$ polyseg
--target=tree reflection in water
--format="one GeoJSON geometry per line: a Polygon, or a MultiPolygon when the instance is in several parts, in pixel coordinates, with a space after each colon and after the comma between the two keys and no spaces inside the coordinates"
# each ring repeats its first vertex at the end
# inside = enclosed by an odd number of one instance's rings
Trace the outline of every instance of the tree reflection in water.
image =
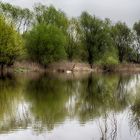
{"type": "Polygon", "coordinates": [[[130,121],[131,131],[137,138],[138,139],[139,139],[140,133],[140,84],[139,86],[140,82],[140,76],[139,75],[135,75],[137,76],[135,77],[137,85],[136,86],[136,94],[135,99],[133,103],[130,108],[131,108],[131,112],[132,111],[129,116],[130,117],[130,121]]]}
{"type": "Polygon", "coordinates": [[[29,124],[29,119],[27,116],[26,108],[26,104],[24,104],[24,102],[22,90],[22,86],[21,84],[13,74],[9,73],[5,74],[7,75],[1,75],[0,78],[0,133],[6,133],[14,130],[18,128],[27,128],[28,122],[29,124]]]}
{"type": "Polygon", "coordinates": [[[81,124],[85,124],[89,122],[96,122],[99,130],[101,140],[111,139],[114,140],[118,138],[118,114],[128,109],[129,109],[130,119],[130,124],[138,130],[140,129],[140,113],[139,109],[140,105],[140,100],[138,92],[140,87],[137,83],[135,85],[133,81],[137,79],[138,84],[139,79],[136,75],[96,74],[89,74],[82,78],[78,78],[74,75],[70,77],[66,76],[62,77],[46,74],[39,76],[33,77],[25,76],[6,76],[0,78],[0,133],[7,132],[14,130],[26,129],[30,126],[32,129],[38,133],[41,133],[47,130],[51,131],[59,125],[61,125],[67,121],[71,121],[76,120],[81,124]],[[132,93],[136,90],[135,94],[132,93]]]}
{"type": "Polygon", "coordinates": [[[69,97],[69,95],[67,92],[67,82],[62,80],[62,81],[56,78],[55,79],[51,77],[42,75],[44,76],[39,77],[37,80],[33,81],[32,80],[27,83],[26,92],[26,98],[31,104],[31,106],[30,111],[32,112],[35,119],[35,122],[37,122],[37,124],[35,124],[35,127],[38,127],[38,122],[39,122],[41,126],[40,128],[40,132],[41,130],[41,129],[46,127],[47,125],[48,130],[52,130],[57,123],[61,123],[64,121],[66,116],[67,116],[66,103],[69,97]]]}

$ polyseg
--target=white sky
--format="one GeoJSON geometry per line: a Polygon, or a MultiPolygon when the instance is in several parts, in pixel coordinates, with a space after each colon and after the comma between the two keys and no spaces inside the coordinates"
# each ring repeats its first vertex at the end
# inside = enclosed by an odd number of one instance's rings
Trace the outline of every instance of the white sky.
{"type": "Polygon", "coordinates": [[[140,0],[0,0],[0,1],[7,2],[12,3],[10,4],[18,5],[22,7],[26,7],[30,8],[36,3],[40,2],[47,5],[53,4],[55,7],[60,9],[64,11],[68,16],[72,17],[72,16],[76,17],[80,15],[82,11],[86,11],[85,10],[92,14],[93,14],[101,18],[109,18],[114,22],[121,20],[121,21],[125,22],[130,26],[132,26],[133,25],[135,21],[140,20],[140,0]]]}

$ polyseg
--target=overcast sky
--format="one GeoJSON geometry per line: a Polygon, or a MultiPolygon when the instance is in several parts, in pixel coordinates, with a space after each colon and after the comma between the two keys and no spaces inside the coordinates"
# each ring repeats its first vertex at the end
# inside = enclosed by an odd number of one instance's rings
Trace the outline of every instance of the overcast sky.
{"type": "Polygon", "coordinates": [[[60,9],[64,11],[67,15],[72,17],[72,16],[76,17],[80,15],[82,11],[86,11],[85,10],[92,14],[93,14],[101,18],[109,18],[114,22],[119,21],[123,21],[127,23],[131,28],[135,21],[140,20],[140,0],[0,0],[0,1],[7,2],[12,3],[10,4],[18,5],[22,7],[26,7],[30,8],[36,3],[40,2],[47,5],[53,4],[55,7],[60,9]]]}

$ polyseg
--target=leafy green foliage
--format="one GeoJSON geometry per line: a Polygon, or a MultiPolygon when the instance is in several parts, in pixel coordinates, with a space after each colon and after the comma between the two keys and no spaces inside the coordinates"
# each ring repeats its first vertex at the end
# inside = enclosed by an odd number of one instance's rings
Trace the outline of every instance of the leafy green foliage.
{"type": "Polygon", "coordinates": [[[67,31],[67,42],[66,51],[68,58],[68,60],[72,60],[71,61],[76,59],[79,60],[82,58],[83,48],[81,40],[81,35],[80,24],[78,20],[73,18],[69,21],[69,25],[67,31]]]}
{"type": "Polygon", "coordinates": [[[133,28],[136,32],[137,36],[139,36],[140,38],[140,21],[139,21],[135,23],[133,27],[133,28]]]}
{"type": "Polygon", "coordinates": [[[23,43],[21,38],[19,34],[14,30],[12,26],[6,23],[3,17],[0,17],[0,64],[1,66],[8,65],[12,65],[17,57],[21,54],[22,50],[22,47],[23,43]]]}
{"type": "Polygon", "coordinates": [[[113,51],[112,54],[113,54],[112,57],[111,55],[112,59],[116,59],[115,61],[113,60],[113,62],[117,62],[117,59],[115,58],[113,58],[114,57],[115,49],[112,48],[112,42],[109,25],[108,23],[101,20],[88,14],[87,12],[83,12],[80,18],[82,31],[83,34],[82,39],[87,52],[87,57],[89,64],[98,63],[103,63],[105,62],[104,59],[109,56],[107,56],[108,52],[113,51]]]}
{"type": "Polygon", "coordinates": [[[135,23],[133,27],[135,34],[134,38],[135,36],[135,42],[134,46],[133,46],[135,51],[137,63],[140,61],[139,58],[140,60],[139,56],[140,58],[140,21],[139,21],[135,23]]]}
{"type": "Polygon", "coordinates": [[[27,47],[27,48],[29,55],[33,61],[34,60],[37,61],[45,66],[49,63],[60,60],[60,59],[64,59],[66,55],[64,47],[66,43],[66,39],[64,35],[60,29],[53,25],[40,24],[36,26],[26,35],[27,43],[26,41],[27,47]]]}
{"type": "Polygon", "coordinates": [[[63,11],[57,10],[52,6],[48,7],[39,3],[40,4],[38,4],[34,7],[35,17],[37,24],[40,23],[38,24],[42,23],[49,24],[53,25],[57,27],[63,31],[66,32],[68,25],[68,20],[65,14],[66,13],[61,12],[63,11]]]}
{"type": "Polygon", "coordinates": [[[116,64],[120,62],[133,62],[140,63],[140,21],[135,23],[132,30],[124,23],[119,22],[113,25],[109,19],[102,20],[84,11],[79,18],[73,18],[69,19],[64,12],[61,11],[52,6],[47,6],[40,3],[35,5],[32,11],[27,8],[23,8],[6,3],[0,2],[0,13],[5,19],[2,24],[2,17],[0,30],[1,32],[0,36],[1,38],[0,42],[1,48],[1,63],[5,63],[7,65],[13,64],[14,61],[19,51],[18,50],[23,43],[20,38],[18,33],[15,31],[11,25],[13,25],[19,33],[23,33],[22,36],[26,43],[27,53],[25,50],[24,55],[21,59],[28,59],[27,57],[44,65],[45,66],[49,63],[63,59],[67,59],[71,61],[75,60],[82,61],[88,61],[92,68],[92,64],[102,64],[100,65],[116,64]],[[16,47],[14,46],[19,46],[17,51],[10,49],[16,47]],[[9,23],[10,25],[6,24],[4,23],[9,23]]]}
{"type": "Polygon", "coordinates": [[[130,54],[130,49],[132,45],[132,43],[133,43],[131,30],[129,29],[125,23],[118,22],[115,26],[112,27],[112,35],[114,40],[114,44],[116,47],[118,51],[119,61],[122,62],[127,62],[129,60],[130,54]]]}
{"type": "Polygon", "coordinates": [[[31,25],[31,23],[33,19],[33,13],[27,8],[23,9],[17,6],[14,6],[8,3],[4,3],[0,2],[0,12],[5,18],[6,16],[6,20],[12,24],[15,25],[15,26],[18,31],[18,32],[22,30],[22,32],[28,31],[27,30],[31,25]]]}

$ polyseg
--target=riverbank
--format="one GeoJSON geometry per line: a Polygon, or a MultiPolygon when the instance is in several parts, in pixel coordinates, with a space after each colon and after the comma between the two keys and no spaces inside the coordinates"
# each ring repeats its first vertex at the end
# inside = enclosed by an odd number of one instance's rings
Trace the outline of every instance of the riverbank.
{"type": "Polygon", "coordinates": [[[56,62],[48,65],[47,68],[42,67],[41,65],[33,62],[21,61],[23,62],[16,62],[12,68],[15,72],[51,72],[56,73],[54,72],[64,73],[81,72],[102,72],[104,71],[102,67],[103,66],[97,65],[93,65],[93,68],[91,68],[91,67],[88,63],[78,62],[72,62],[66,61],[56,62]]]}
{"type": "Polygon", "coordinates": [[[23,61],[21,62],[16,62],[12,68],[9,69],[15,72],[57,72],[64,73],[81,72],[135,72],[140,72],[140,64],[127,64],[109,65],[93,65],[91,69],[90,65],[88,63],[72,62],[65,61],[59,62],[54,63],[49,65],[48,66],[46,69],[40,65],[36,63],[23,61]]]}

